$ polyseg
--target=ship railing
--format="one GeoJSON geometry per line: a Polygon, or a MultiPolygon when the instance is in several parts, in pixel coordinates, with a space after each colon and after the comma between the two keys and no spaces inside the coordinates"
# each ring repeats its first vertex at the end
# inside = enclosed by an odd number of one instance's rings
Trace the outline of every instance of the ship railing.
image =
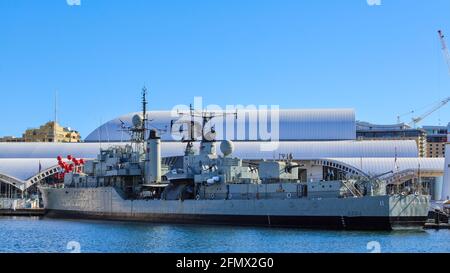
{"type": "Polygon", "coordinates": [[[361,197],[364,195],[354,186],[355,185],[347,181],[342,181],[343,184],[351,194],[355,197],[361,197]]]}

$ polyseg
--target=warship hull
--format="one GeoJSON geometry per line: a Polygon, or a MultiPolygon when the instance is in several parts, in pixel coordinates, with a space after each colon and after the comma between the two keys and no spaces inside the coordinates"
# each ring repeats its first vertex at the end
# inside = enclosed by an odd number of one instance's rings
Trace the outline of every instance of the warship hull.
{"type": "Polygon", "coordinates": [[[85,219],[135,221],[160,223],[203,224],[278,227],[356,230],[376,230],[413,229],[422,228],[427,220],[429,201],[428,197],[411,195],[407,196],[396,195],[388,196],[369,196],[357,198],[327,198],[317,199],[301,198],[283,199],[217,200],[126,200],[111,186],[101,188],[67,188],[63,189],[41,188],[47,217],[75,219],[80,218],[85,219]]]}

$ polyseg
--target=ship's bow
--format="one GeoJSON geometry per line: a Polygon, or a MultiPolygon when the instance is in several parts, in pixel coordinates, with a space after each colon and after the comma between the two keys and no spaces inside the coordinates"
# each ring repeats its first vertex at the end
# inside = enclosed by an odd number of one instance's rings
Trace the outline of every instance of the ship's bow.
{"type": "Polygon", "coordinates": [[[41,193],[42,199],[43,201],[44,209],[48,210],[49,206],[49,191],[50,189],[46,187],[40,186],[38,188],[41,193]]]}

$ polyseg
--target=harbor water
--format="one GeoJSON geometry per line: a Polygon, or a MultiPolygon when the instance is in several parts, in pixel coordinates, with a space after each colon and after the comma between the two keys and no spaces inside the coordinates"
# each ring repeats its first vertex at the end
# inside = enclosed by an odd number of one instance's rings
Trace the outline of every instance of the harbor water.
{"type": "Polygon", "coordinates": [[[76,220],[62,220],[20,217],[0,217],[0,253],[65,253],[70,252],[93,253],[202,253],[206,252],[221,253],[367,253],[375,252],[388,253],[450,253],[450,230],[441,230],[378,232],[370,232],[287,229],[217,226],[178,225],[120,222],[76,220]]]}

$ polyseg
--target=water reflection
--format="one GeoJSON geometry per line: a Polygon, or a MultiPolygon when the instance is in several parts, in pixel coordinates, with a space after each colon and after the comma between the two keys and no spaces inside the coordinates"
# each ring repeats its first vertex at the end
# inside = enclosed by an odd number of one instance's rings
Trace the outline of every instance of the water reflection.
{"type": "Polygon", "coordinates": [[[41,218],[3,217],[0,221],[0,252],[69,252],[67,245],[70,241],[72,245],[79,243],[81,252],[135,253],[140,252],[152,253],[181,252],[195,253],[208,252],[234,252],[315,253],[341,252],[350,253],[366,253],[378,246],[381,252],[450,252],[450,231],[446,230],[437,231],[433,230],[426,231],[414,230],[386,232],[313,230],[215,226],[175,225],[101,221],[40,219],[41,218]]]}

